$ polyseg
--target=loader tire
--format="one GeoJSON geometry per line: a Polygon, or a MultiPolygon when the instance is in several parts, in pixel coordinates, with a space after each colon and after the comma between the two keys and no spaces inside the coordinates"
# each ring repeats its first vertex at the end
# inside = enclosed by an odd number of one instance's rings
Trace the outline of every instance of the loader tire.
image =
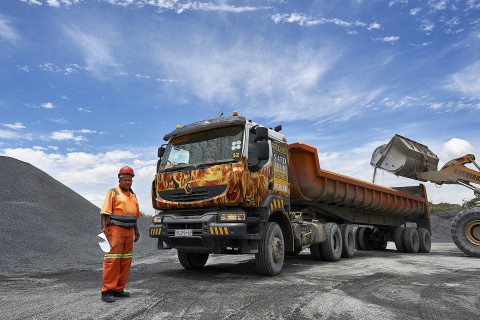
{"type": "Polygon", "coordinates": [[[335,223],[325,223],[325,233],[326,239],[321,245],[322,254],[325,261],[333,262],[337,261],[341,258],[342,252],[342,235],[339,226],[335,223]]]}
{"type": "Polygon", "coordinates": [[[371,228],[367,227],[361,227],[358,233],[359,247],[360,245],[361,250],[369,251],[373,250],[373,243],[370,239],[370,236],[373,232],[371,228]]]}
{"type": "Polygon", "coordinates": [[[429,253],[431,249],[431,237],[430,233],[427,229],[423,228],[418,228],[417,231],[418,231],[419,241],[419,252],[422,253],[429,253]]]}
{"type": "Polygon", "coordinates": [[[316,260],[323,260],[322,250],[321,247],[320,243],[315,243],[317,244],[311,244],[310,246],[310,250],[312,257],[316,260]]]}
{"type": "Polygon", "coordinates": [[[405,228],[401,226],[400,226],[395,229],[394,240],[396,248],[399,253],[406,253],[405,248],[403,244],[403,234],[405,230],[405,228]]]}
{"type": "Polygon", "coordinates": [[[416,228],[411,227],[407,227],[404,231],[403,236],[403,243],[405,250],[405,252],[410,253],[418,253],[419,249],[419,237],[416,228]]]}
{"type": "Polygon", "coordinates": [[[284,239],[282,231],[279,225],[274,222],[267,222],[264,234],[259,244],[258,251],[255,255],[256,264],[258,272],[261,274],[269,276],[274,276],[280,274],[283,266],[285,252],[284,239]]]}
{"type": "Polygon", "coordinates": [[[354,256],[355,250],[355,243],[356,241],[352,226],[349,224],[340,224],[340,229],[342,237],[342,252],[341,257],[344,258],[351,258],[354,256]]]}
{"type": "Polygon", "coordinates": [[[184,268],[188,270],[193,269],[199,269],[203,267],[206,263],[208,259],[209,255],[208,253],[193,253],[185,252],[178,250],[177,253],[179,261],[184,268]]]}
{"type": "Polygon", "coordinates": [[[464,210],[458,213],[454,218],[452,222],[451,229],[452,238],[457,247],[466,254],[473,257],[480,257],[480,208],[476,207],[464,210]]]}

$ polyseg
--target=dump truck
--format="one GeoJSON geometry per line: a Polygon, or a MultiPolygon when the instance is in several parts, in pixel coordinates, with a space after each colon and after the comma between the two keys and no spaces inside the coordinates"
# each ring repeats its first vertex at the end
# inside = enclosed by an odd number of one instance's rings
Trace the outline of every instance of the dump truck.
{"type": "Polygon", "coordinates": [[[309,249],[312,257],[317,260],[333,261],[354,256],[355,250],[385,250],[388,241],[394,241],[399,252],[430,252],[430,216],[425,185],[397,188],[388,188],[322,169],[320,165],[316,148],[301,142],[289,144],[280,127],[268,128],[235,113],[231,116],[219,117],[190,124],[176,129],[164,136],[166,143],[158,148],[157,172],[152,183],[152,202],[156,212],[149,230],[149,236],[158,239],[157,248],[162,249],[175,248],[181,265],[187,269],[203,268],[211,254],[254,254],[258,273],[270,276],[279,275],[286,255],[298,255],[302,250],[309,249]]]}
{"type": "MultiPolygon", "coordinates": [[[[472,153],[449,161],[438,171],[439,158],[427,146],[400,135],[396,134],[389,142],[376,148],[372,155],[371,165],[396,175],[424,182],[428,181],[440,186],[444,184],[457,184],[468,188],[472,190],[475,196],[480,197],[480,189],[471,184],[480,184],[480,167],[475,161],[475,157],[472,153]],[[474,170],[466,166],[468,164],[473,164],[479,171],[474,170]]],[[[458,248],[469,256],[480,257],[480,206],[479,205],[459,212],[452,221],[451,230],[452,239],[458,248]]]]}

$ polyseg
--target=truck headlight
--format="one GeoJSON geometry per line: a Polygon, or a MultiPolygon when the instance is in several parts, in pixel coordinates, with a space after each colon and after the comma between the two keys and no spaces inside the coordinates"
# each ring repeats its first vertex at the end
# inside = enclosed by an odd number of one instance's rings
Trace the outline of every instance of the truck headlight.
{"type": "Polygon", "coordinates": [[[244,213],[220,213],[219,217],[219,221],[224,221],[222,222],[229,221],[246,221],[246,214],[244,213]]]}
{"type": "Polygon", "coordinates": [[[152,218],[154,219],[152,219],[154,224],[162,223],[163,216],[157,215],[152,218]]]}

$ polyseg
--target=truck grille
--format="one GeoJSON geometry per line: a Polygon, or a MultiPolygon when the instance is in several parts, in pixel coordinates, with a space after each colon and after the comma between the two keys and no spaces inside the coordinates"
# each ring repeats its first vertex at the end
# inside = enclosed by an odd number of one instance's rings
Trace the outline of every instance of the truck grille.
{"type": "Polygon", "coordinates": [[[202,229],[202,223],[172,223],[168,224],[168,230],[185,229],[202,229]]]}
{"type": "Polygon", "coordinates": [[[163,199],[167,201],[178,202],[191,202],[200,201],[212,198],[220,195],[226,191],[227,185],[219,185],[215,186],[206,186],[194,187],[191,193],[187,194],[184,189],[177,189],[158,192],[158,196],[163,199]]]}

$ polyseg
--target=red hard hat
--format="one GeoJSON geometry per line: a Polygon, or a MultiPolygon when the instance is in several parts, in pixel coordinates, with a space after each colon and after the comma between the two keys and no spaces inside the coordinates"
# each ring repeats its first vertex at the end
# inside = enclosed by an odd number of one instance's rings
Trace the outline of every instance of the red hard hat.
{"type": "Polygon", "coordinates": [[[120,178],[121,175],[123,175],[127,174],[132,176],[133,178],[134,176],[134,172],[132,168],[128,166],[126,166],[121,168],[118,174],[118,178],[120,178]]]}

